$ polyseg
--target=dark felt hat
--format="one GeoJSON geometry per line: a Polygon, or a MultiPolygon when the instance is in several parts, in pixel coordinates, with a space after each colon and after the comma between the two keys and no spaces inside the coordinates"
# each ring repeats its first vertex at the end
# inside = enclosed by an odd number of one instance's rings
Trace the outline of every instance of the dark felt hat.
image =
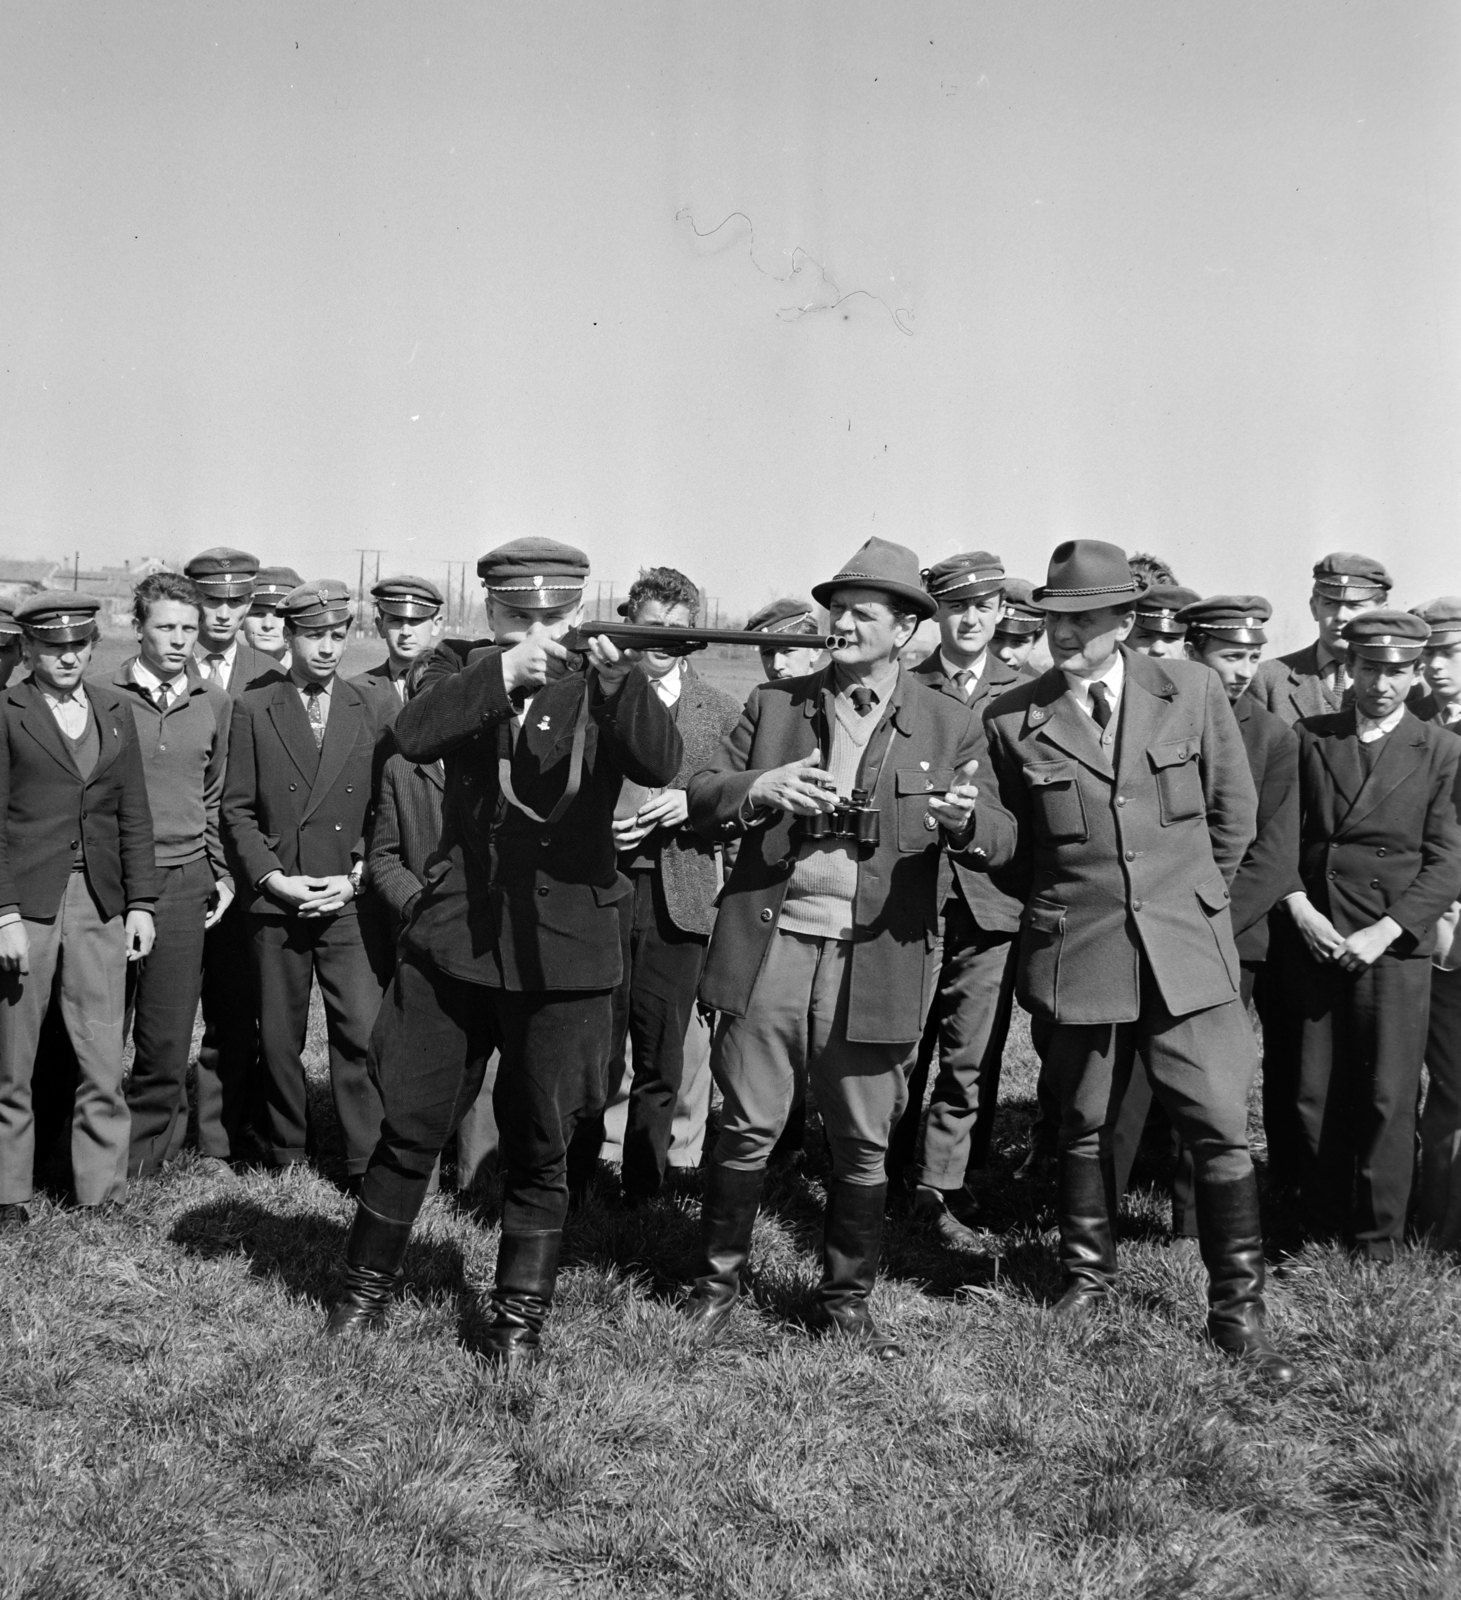
{"type": "Polygon", "coordinates": [[[1431,630],[1429,623],[1412,612],[1380,608],[1367,611],[1351,620],[1341,632],[1355,656],[1375,662],[1388,663],[1407,663],[1416,661],[1427,644],[1431,630]]]}
{"type": "Polygon", "coordinates": [[[226,547],[215,547],[197,554],[187,562],[183,571],[209,599],[242,599],[250,596],[259,567],[258,558],[247,552],[226,547]]]}
{"type": "Polygon", "coordinates": [[[294,569],[282,566],[260,567],[255,576],[252,593],[253,609],[277,609],[284,598],[304,581],[294,569]]]}
{"type": "Polygon", "coordinates": [[[1461,596],[1443,596],[1411,609],[1413,614],[1426,622],[1430,631],[1426,642],[1428,648],[1449,646],[1461,641],[1461,596]]]}
{"type": "Polygon", "coordinates": [[[310,580],[293,589],[278,606],[281,614],[294,628],[327,628],[350,622],[352,618],[352,594],[348,585],[337,579],[310,580]]]}
{"type": "Polygon", "coordinates": [[[924,570],[921,575],[924,585],[935,601],[964,601],[1000,591],[1004,587],[1005,573],[1001,558],[989,552],[977,551],[951,556],[924,570]]]}
{"type": "Polygon", "coordinates": [[[444,603],[444,597],[437,585],[427,579],[413,575],[399,575],[377,582],[370,591],[380,614],[408,621],[421,621],[436,615],[444,603]]]}
{"type": "Polygon", "coordinates": [[[1006,577],[1004,584],[1004,611],[995,628],[995,637],[1003,636],[1021,639],[1039,635],[1046,627],[1046,614],[1034,602],[1032,585],[1028,579],[1006,577]]]}
{"type": "Polygon", "coordinates": [[[1216,595],[1197,600],[1184,606],[1179,615],[1191,634],[1209,636],[1221,643],[1243,645],[1260,645],[1268,643],[1264,625],[1271,617],[1272,609],[1268,600],[1256,595],[1216,595]]]}
{"type": "Polygon", "coordinates": [[[73,591],[44,591],[27,596],[15,605],[14,617],[27,637],[50,644],[85,643],[94,637],[97,617],[104,603],[94,596],[73,591]]]}
{"type": "Polygon", "coordinates": [[[813,634],[820,631],[812,602],[792,597],[782,597],[760,608],[749,617],[746,623],[746,631],[762,631],[772,634],[813,634]]]}
{"type": "Polygon", "coordinates": [[[1384,565],[1369,556],[1350,552],[1333,552],[1322,558],[1313,567],[1314,591],[1328,599],[1341,602],[1376,601],[1388,595],[1393,581],[1384,565]]]}
{"type": "Polygon", "coordinates": [[[832,595],[839,588],[870,588],[880,590],[902,603],[905,608],[926,619],[935,615],[938,606],[921,583],[917,557],[912,549],[875,537],[866,541],[846,562],[832,579],[813,586],[812,595],[819,605],[828,606],[832,595]]]}
{"type": "Polygon", "coordinates": [[[478,560],[477,571],[493,597],[520,609],[549,609],[574,603],[580,599],[589,570],[588,556],[579,549],[545,538],[530,535],[492,549],[478,560]]]}
{"type": "Polygon", "coordinates": [[[1033,600],[1046,612],[1078,612],[1134,603],[1146,594],[1147,586],[1132,574],[1125,554],[1119,547],[1103,541],[1080,539],[1062,542],[1052,553],[1045,585],[1033,591],[1033,600]]]}
{"type": "Polygon", "coordinates": [[[1201,598],[1195,590],[1175,584],[1152,585],[1136,606],[1137,623],[1146,631],[1176,638],[1184,637],[1188,626],[1180,615],[1185,607],[1201,598]]]}

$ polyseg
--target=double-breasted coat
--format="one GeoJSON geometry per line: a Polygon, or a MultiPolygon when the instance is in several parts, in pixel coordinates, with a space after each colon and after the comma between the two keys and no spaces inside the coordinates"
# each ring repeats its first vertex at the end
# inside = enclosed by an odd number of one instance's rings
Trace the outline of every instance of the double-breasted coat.
{"type": "MultiPolygon", "coordinates": [[[[869,787],[880,814],[880,843],[859,860],[846,1038],[853,1043],[911,1043],[922,1030],[937,940],[942,832],[928,810],[928,798],[951,787],[958,767],[979,755],[983,742],[975,716],[947,696],[934,694],[904,670],[891,693],[890,710],[864,752],[859,787],[869,787]],[[876,761],[876,783],[865,783],[876,761]]],[[[808,676],[760,685],[753,690],[715,765],[696,774],[689,784],[690,821],[710,839],[740,838],[737,858],[723,893],[699,994],[706,1005],[731,1015],[743,1017],[773,937],[799,848],[798,819],[780,810],[747,824],[741,812],[757,775],[828,748],[835,690],[834,667],[808,676]]],[[[1013,823],[991,788],[983,789],[973,831],[959,855],[970,866],[1011,857],[1014,848],[1013,823]]]]}
{"type": "Polygon", "coordinates": [[[1148,658],[1122,646],[1125,673],[1114,767],[1093,723],[1067,692],[1066,676],[1056,668],[995,700],[985,716],[991,758],[1003,803],[1017,821],[1020,855],[1028,866],[1031,894],[1022,919],[1018,985],[1021,1002],[1037,1016],[1068,1025],[1134,1022],[1142,1012],[1139,974],[1144,959],[1168,1011],[1178,1017],[1231,1001],[1239,994],[1239,961],[1231,926],[1229,885],[1254,835],[1257,799],[1237,723],[1215,673],[1196,663],[1148,658]]]}

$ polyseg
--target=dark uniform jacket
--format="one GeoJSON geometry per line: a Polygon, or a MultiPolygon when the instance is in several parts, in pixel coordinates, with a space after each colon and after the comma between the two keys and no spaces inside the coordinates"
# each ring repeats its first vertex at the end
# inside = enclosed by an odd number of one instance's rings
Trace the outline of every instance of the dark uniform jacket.
{"type": "Polygon", "coordinates": [[[1282,720],[1245,693],[1233,707],[1257,795],[1256,833],[1231,884],[1231,914],[1238,955],[1245,963],[1265,960],[1268,947],[1268,915],[1283,897],[1298,888],[1298,859],[1300,815],[1297,736],[1282,720]]]}
{"type": "Polygon", "coordinates": [[[399,753],[416,762],[444,761],[446,777],[441,846],[403,934],[403,948],[454,978],[517,991],[612,988],[622,977],[617,902],[631,887],[616,866],[611,820],[624,778],[655,788],[669,784],[680,766],[682,744],[673,719],[641,669],[633,669],[612,698],[582,671],[568,673],[535,693],[520,731],[515,731],[497,646],[452,640],[437,648],[416,695],[401,711],[392,730],[399,753]],[[521,804],[545,819],[567,788],[575,733],[588,690],[580,789],[556,824],[540,823],[509,802],[499,782],[499,759],[508,758],[511,786],[521,804]]]}
{"type": "Polygon", "coordinates": [[[1266,709],[1291,726],[1303,718],[1341,710],[1341,701],[1322,680],[1317,642],[1300,650],[1261,662],[1247,693],[1266,709]]]}
{"type": "MultiPolygon", "coordinates": [[[[660,828],[642,843],[653,848],[658,836],[661,879],[670,920],[683,932],[708,936],[715,922],[715,902],[720,886],[715,847],[687,823],[672,832],[660,828]]],[[[679,698],[672,711],[684,748],[679,770],[669,788],[685,789],[694,773],[713,763],[725,736],[735,727],[741,712],[741,704],[704,681],[687,664],[679,698]]]]}
{"type": "Polygon", "coordinates": [[[1405,930],[1386,954],[1399,958],[1430,955],[1435,946],[1435,922],[1461,894],[1461,829],[1458,825],[1460,741],[1436,725],[1423,723],[1406,711],[1367,772],[1353,710],[1305,720],[1299,727],[1301,803],[1300,875],[1309,899],[1346,936],[1388,915],[1405,930]]]}
{"type": "MultiPolygon", "coordinates": [[[[945,695],[934,694],[906,670],[898,676],[887,716],[873,734],[863,755],[859,787],[869,786],[880,815],[880,843],[859,860],[846,1038],[851,1042],[913,1042],[922,1032],[938,934],[941,831],[928,811],[928,796],[948,790],[959,767],[984,748],[977,717],[945,695]],[[874,761],[878,767],[875,787],[864,782],[874,761]]],[[[710,839],[742,838],[721,902],[699,994],[706,1006],[734,1015],[746,1015],[755,983],[776,932],[782,904],[801,844],[797,817],[777,810],[746,824],[741,809],[758,774],[828,749],[835,690],[834,669],[830,666],[808,676],[764,684],[754,690],[715,764],[689,782],[690,821],[710,839]]],[[[1008,858],[1014,849],[1013,822],[988,788],[977,805],[975,832],[959,855],[968,865],[1008,858]]]]}
{"type": "Polygon", "coordinates": [[[111,687],[96,683],[84,683],[99,737],[99,758],[84,782],[64,737],[38,686],[28,679],[0,692],[0,910],[16,908],[26,920],[49,920],[58,914],[79,845],[90,889],[107,920],[133,908],[150,909],[159,892],[152,825],[143,767],[132,711],[111,687]]]}
{"type": "Polygon", "coordinates": [[[395,703],[398,711],[403,703],[390,673],[389,658],[360,674],[350,680],[355,686],[364,690],[379,691],[383,694],[388,694],[395,703]]]}
{"type": "MultiPolygon", "coordinates": [[[[946,854],[943,868],[946,883],[941,884],[940,903],[944,903],[955,884],[977,925],[987,932],[1014,932],[1018,930],[1026,886],[1017,865],[980,872],[959,864],[954,857],[946,854]]],[[[975,781],[988,793],[993,785],[982,715],[990,704],[1009,688],[1021,682],[1021,673],[1006,666],[989,652],[979,682],[967,700],[954,682],[947,676],[938,649],[913,669],[913,675],[931,689],[967,707],[978,722],[979,768],[975,781]]]]}
{"type": "Polygon", "coordinates": [[[367,882],[370,890],[387,909],[396,928],[405,920],[412,902],[423,887],[428,863],[441,844],[444,783],[444,774],[440,762],[412,763],[397,752],[386,759],[378,786],[367,859],[367,882]]]}
{"type": "MultiPolygon", "coordinates": [[[[245,692],[236,702],[232,719],[222,815],[227,844],[241,865],[240,898],[247,896],[250,912],[283,917],[291,913],[256,886],[268,874],[324,876],[346,874],[365,853],[365,836],[372,795],[372,761],[378,736],[390,709],[381,693],[367,694],[337,676],[331,685],[331,700],[323,745],[317,748],[298,689],[288,677],[245,692]]],[[[355,901],[350,901],[342,914],[355,915],[355,901]]]]}
{"type": "Polygon", "coordinates": [[[985,714],[990,750],[1002,800],[1018,822],[1019,851],[1032,877],[1022,925],[1017,991],[1027,1010],[1062,1024],[1133,1022],[1141,1014],[1140,967],[1144,956],[1167,1009],[1177,1017],[1230,1001],[1238,994],[1240,973],[1229,911],[1229,885],[1255,833],[1256,796],[1237,723],[1215,673],[1196,663],[1148,658],[1122,646],[1125,669],[1113,770],[1094,723],[1070,695],[1066,675],[1054,668],[998,698],[985,714]]]}

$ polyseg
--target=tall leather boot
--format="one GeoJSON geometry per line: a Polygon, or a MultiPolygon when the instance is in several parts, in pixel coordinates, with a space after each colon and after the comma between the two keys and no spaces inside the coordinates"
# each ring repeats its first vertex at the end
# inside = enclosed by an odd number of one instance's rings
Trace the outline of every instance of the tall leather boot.
{"type": "Polygon", "coordinates": [[[324,1332],[331,1337],[356,1329],[372,1329],[382,1326],[402,1276],[401,1269],[413,1224],[388,1219],[359,1202],[347,1244],[346,1294],[331,1312],[324,1332]]]}
{"type": "Polygon", "coordinates": [[[538,1356],[541,1329],[549,1313],[555,1286],[562,1235],[560,1230],[543,1230],[516,1234],[504,1233],[500,1236],[495,1284],[491,1298],[493,1313],[484,1338],[484,1356],[489,1362],[511,1368],[532,1363],[538,1356]]]}
{"type": "Polygon", "coordinates": [[[1059,1317],[1083,1316],[1110,1293],[1115,1283],[1117,1267],[1112,1217],[1114,1210],[1114,1170],[1109,1160],[1094,1159],[1062,1151],[1058,1159],[1058,1216],[1060,1235],[1060,1263],[1064,1272],[1064,1290],[1052,1310],[1059,1317]]]}
{"type": "Polygon", "coordinates": [[[888,1184],[857,1185],[833,1178],[828,1187],[823,1246],[823,1275],[817,1291],[820,1309],[831,1328],[865,1344],[879,1359],[893,1359],[905,1353],[896,1339],[880,1330],[872,1318],[868,1302],[875,1281],[881,1247],[888,1184]]]}
{"type": "Polygon", "coordinates": [[[1237,1181],[1211,1182],[1199,1175],[1196,1187],[1196,1205],[1201,1255],[1209,1274],[1208,1338],[1218,1349],[1253,1364],[1261,1376],[1277,1384],[1288,1384],[1297,1376],[1294,1364],[1274,1348],[1263,1323],[1265,1273],[1256,1175],[1250,1173],[1237,1181]]]}
{"type": "Polygon", "coordinates": [[[718,1338],[739,1297],[743,1272],[749,1260],[754,1223],[759,1207],[765,1176],[764,1169],[745,1171],[713,1164],[707,1169],[701,1215],[702,1259],[691,1294],[680,1308],[681,1315],[690,1323],[694,1343],[704,1346],[718,1338]]]}

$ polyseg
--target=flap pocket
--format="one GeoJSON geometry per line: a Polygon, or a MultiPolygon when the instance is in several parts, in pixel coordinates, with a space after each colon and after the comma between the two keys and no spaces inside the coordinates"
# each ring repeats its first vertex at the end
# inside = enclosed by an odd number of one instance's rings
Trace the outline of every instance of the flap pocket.
{"type": "Polygon", "coordinates": [[[1184,739],[1155,744],[1148,747],[1148,755],[1153,770],[1159,770],[1177,765],[1191,760],[1198,755],[1200,748],[1199,740],[1190,737],[1184,739]]]}
{"type": "Polygon", "coordinates": [[[899,768],[895,772],[895,791],[897,795],[908,795],[943,794],[952,786],[954,779],[954,769],[899,768]]]}
{"type": "Polygon", "coordinates": [[[632,886],[628,878],[620,874],[614,883],[608,886],[593,885],[593,893],[596,903],[601,906],[617,903],[631,892],[632,886]]]}
{"type": "Polygon", "coordinates": [[[1228,887],[1220,875],[1207,879],[1195,886],[1195,893],[1204,908],[1210,912],[1220,911],[1229,905],[1230,897],[1228,887]]]}
{"type": "Polygon", "coordinates": [[[1063,931],[1066,913],[1066,907],[1033,901],[1025,908],[1025,925],[1036,932],[1055,934],[1063,931]]]}
{"type": "Polygon", "coordinates": [[[1028,764],[1024,769],[1027,780],[1032,787],[1039,788],[1055,784],[1074,782],[1076,775],[1076,761],[1069,759],[1060,759],[1028,764]]]}

